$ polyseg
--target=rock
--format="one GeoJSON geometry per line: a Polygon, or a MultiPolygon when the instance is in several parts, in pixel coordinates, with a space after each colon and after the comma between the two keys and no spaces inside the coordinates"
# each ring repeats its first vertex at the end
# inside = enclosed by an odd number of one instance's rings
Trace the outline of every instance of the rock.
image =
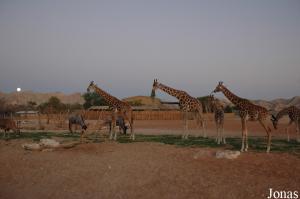
{"type": "Polygon", "coordinates": [[[37,151],[43,150],[44,152],[45,148],[55,148],[59,147],[60,143],[56,141],[51,139],[42,139],[41,138],[40,143],[26,143],[21,146],[26,150],[39,150],[37,151]]]}
{"type": "Polygon", "coordinates": [[[55,140],[51,139],[41,139],[40,141],[40,145],[43,147],[50,148],[54,148],[59,147],[60,143],[55,140]]]}
{"type": "Polygon", "coordinates": [[[34,143],[30,144],[26,143],[28,144],[23,144],[22,147],[26,150],[41,150],[42,149],[40,145],[41,144],[34,143]]]}
{"type": "Polygon", "coordinates": [[[55,151],[53,150],[62,148],[66,149],[71,148],[81,143],[79,142],[73,142],[60,144],[59,142],[53,139],[42,139],[41,138],[40,143],[32,143],[28,144],[28,143],[22,145],[23,148],[27,150],[37,150],[45,152],[55,151]]]}
{"type": "Polygon", "coordinates": [[[221,158],[231,159],[235,159],[241,154],[240,151],[234,151],[226,150],[224,151],[217,151],[216,154],[216,158],[220,159],[221,158]]]}

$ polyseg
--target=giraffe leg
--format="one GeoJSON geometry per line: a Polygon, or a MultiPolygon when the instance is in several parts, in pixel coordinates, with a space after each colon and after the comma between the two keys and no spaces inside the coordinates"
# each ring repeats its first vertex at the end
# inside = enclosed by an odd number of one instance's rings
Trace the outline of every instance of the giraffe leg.
{"type": "Polygon", "coordinates": [[[215,119],[216,133],[215,142],[218,143],[219,137],[219,131],[218,122],[215,116],[214,120],[215,119]]]}
{"type": "Polygon", "coordinates": [[[131,140],[135,140],[135,136],[134,132],[133,125],[132,123],[134,122],[129,120],[130,132],[130,138],[131,140]]]}
{"type": "Polygon", "coordinates": [[[116,122],[113,118],[112,121],[110,132],[110,136],[109,139],[112,140],[114,136],[115,130],[115,122],[116,122]]]}
{"type": "Polygon", "coordinates": [[[293,122],[291,119],[288,125],[285,129],[287,137],[287,140],[289,143],[290,139],[289,130],[290,126],[293,122]]]}
{"type": "Polygon", "coordinates": [[[115,125],[113,132],[113,138],[116,142],[117,138],[117,134],[118,130],[117,132],[116,127],[115,125]]]}
{"type": "Polygon", "coordinates": [[[246,127],[245,132],[245,150],[243,151],[248,151],[248,130],[246,127]]]}
{"type": "Polygon", "coordinates": [[[135,140],[135,136],[132,123],[130,123],[130,131],[131,135],[130,133],[130,138],[133,140],[135,140]]]}
{"type": "Polygon", "coordinates": [[[219,137],[218,144],[222,144],[222,138],[221,131],[221,127],[219,125],[219,137]]]}
{"type": "Polygon", "coordinates": [[[216,135],[215,142],[218,143],[218,140],[219,136],[218,138],[219,135],[217,123],[216,124],[216,135]]]}
{"type": "Polygon", "coordinates": [[[267,151],[265,152],[269,153],[270,152],[271,142],[271,136],[270,127],[269,129],[265,123],[265,121],[259,120],[260,124],[262,125],[265,130],[267,134],[267,151]]]}
{"type": "Polygon", "coordinates": [[[81,144],[83,141],[83,131],[81,131],[80,140],[81,144]]]}
{"type": "Polygon", "coordinates": [[[72,129],[72,125],[69,121],[69,130],[71,134],[73,134],[72,129]]]}
{"type": "Polygon", "coordinates": [[[124,112],[123,117],[124,115],[124,119],[126,122],[126,119],[129,123],[130,131],[130,139],[135,140],[135,136],[133,126],[133,115],[132,110],[131,113],[130,111],[128,115],[128,112],[124,112]]]}
{"type": "Polygon", "coordinates": [[[201,120],[202,129],[203,133],[203,137],[206,138],[207,137],[206,130],[206,123],[205,119],[201,116],[200,120],[201,120]]]}
{"type": "Polygon", "coordinates": [[[112,114],[112,118],[111,122],[112,121],[111,125],[110,140],[114,139],[115,140],[117,139],[116,130],[116,119],[118,115],[117,116],[118,111],[116,110],[117,109],[113,110],[112,114]]]}
{"type": "Polygon", "coordinates": [[[197,124],[197,128],[200,129],[199,127],[200,127],[201,124],[202,132],[202,136],[205,137],[206,137],[206,133],[205,126],[206,124],[202,114],[202,110],[197,110],[195,113],[196,122],[197,124]]]}
{"type": "Polygon", "coordinates": [[[130,118],[129,122],[130,121],[129,123],[130,127],[131,139],[134,140],[135,140],[135,136],[133,124],[133,113],[131,112],[130,118]]]}
{"type": "Polygon", "coordinates": [[[112,121],[110,121],[108,122],[109,130],[109,139],[111,139],[111,135],[112,131],[111,133],[112,129],[112,121]]]}
{"type": "Polygon", "coordinates": [[[287,137],[287,142],[290,142],[289,129],[289,127],[286,127],[285,129],[287,137]]]}
{"type": "Polygon", "coordinates": [[[182,139],[185,139],[186,138],[187,126],[187,111],[185,111],[183,115],[183,132],[182,139]]]}
{"type": "MultiPolygon", "coordinates": [[[[200,123],[198,119],[198,114],[199,113],[196,112],[192,113],[193,120],[195,120],[196,124],[196,128],[199,129],[200,129],[200,123]]],[[[197,134],[194,136],[199,137],[199,135],[197,134]]]]}
{"type": "Polygon", "coordinates": [[[6,130],[4,128],[3,138],[7,137],[6,136],[6,130]]]}
{"type": "Polygon", "coordinates": [[[116,125],[114,125],[113,128],[113,138],[116,142],[117,139],[117,136],[116,125]]]}
{"type": "Polygon", "coordinates": [[[224,135],[223,127],[223,123],[221,123],[221,142],[223,142],[223,144],[226,144],[226,139],[224,135]]]}
{"type": "Polygon", "coordinates": [[[297,121],[295,121],[296,125],[296,137],[297,135],[296,141],[299,142],[300,142],[299,131],[300,131],[299,127],[300,129],[300,119],[297,123],[297,121]]]}
{"type": "Polygon", "coordinates": [[[109,133],[110,133],[109,138],[111,141],[113,138],[113,126],[112,128],[109,133]]]}
{"type": "Polygon", "coordinates": [[[271,135],[269,131],[268,133],[268,140],[267,153],[271,152],[270,151],[271,143],[271,135]]]}
{"type": "Polygon", "coordinates": [[[217,125],[217,144],[220,144],[220,129],[219,124],[215,124],[217,125]]]}
{"type": "Polygon", "coordinates": [[[244,146],[245,136],[246,123],[246,119],[244,118],[242,118],[242,141],[241,152],[243,152],[245,148],[244,146]]]}
{"type": "Polygon", "coordinates": [[[185,129],[186,128],[185,132],[186,130],[185,135],[185,139],[188,139],[189,133],[189,124],[188,115],[187,113],[186,125],[185,129]]]}

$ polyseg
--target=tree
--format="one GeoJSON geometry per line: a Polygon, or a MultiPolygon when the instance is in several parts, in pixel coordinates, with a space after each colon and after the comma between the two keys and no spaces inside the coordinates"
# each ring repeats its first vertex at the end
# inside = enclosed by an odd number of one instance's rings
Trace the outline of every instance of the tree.
{"type": "Polygon", "coordinates": [[[41,103],[38,107],[38,108],[40,112],[49,114],[50,113],[56,113],[64,111],[68,110],[67,109],[67,105],[61,102],[57,97],[53,96],[49,98],[47,102],[41,103]]]}
{"type": "Polygon", "coordinates": [[[48,106],[55,110],[60,110],[62,105],[61,101],[57,97],[53,96],[49,98],[48,102],[48,106]]]}
{"type": "Polygon", "coordinates": [[[203,112],[206,113],[212,112],[211,108],[211,104],[210,97],[208,96],[202,96],[204,97],[200,97],[196,98],[201,102],[203,108],[203,112]]]}
{"type": "Polygon", "coordinates": [[[83,97],[85,101],[83,105],[84,109],[87,109],[91,107],[92,106],[101,106],[108,105],[106,101],[105,101],[103,97],[102,97],[96,93],[90,93],[88,92],[83,94],[83,97]]]}
{"type": "Polygon", "coordinates": [[[233,111],[233,107],[229,105],[227,105],[224,110],[225,113],[232,113],[233,111]]]}
{"type": "Polygon", "coordinates": [[[62,103],[61,102],[57,97],[53,96],[49,98],[47,102],[42,103],[38,106],[38,110],[42,113],[46,113],[47,115],[47,124],[49,124],[50,120],[50,114],[61,112],[66,110],[66,105],[62,103]]]}
{"type": "Polygon", "coordinates": [[[68,111],[69,110],[71,112],[75,111],[73,110],[78,110],[83,109],[83,105],[78,103],[73,103],[75,104],[65,104],[68,111]]]}
{"type": "Polygon", "coordinates": [[[7,114],[15,112],[22,110],[25,110],[26,108],[26,106],[24,105],[12,104],[6,103],[8,102],[4,99],[6,98],[0,98],[0,113],[3,114],[7,114]]]}
{"type": "Polygon", "coordinates": [[[37,103],[33,101],[28,101],[27,104],[27,108],[29,109],[33,109],[33,111],[36,107],[37,103]]]}

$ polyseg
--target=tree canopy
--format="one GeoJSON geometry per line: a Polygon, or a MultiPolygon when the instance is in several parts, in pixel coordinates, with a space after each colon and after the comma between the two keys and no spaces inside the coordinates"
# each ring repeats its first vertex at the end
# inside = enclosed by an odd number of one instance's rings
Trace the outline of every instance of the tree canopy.
{"type": "Polygon", "coordinates": [[[83,94],[83,97],[85,101],[83,105],[84,109],[87,109],[91,107],[92,106],[103,106],[108,105],[106,101],[101,96],[96,93],[92,92],[88,92],[83,94]]]}

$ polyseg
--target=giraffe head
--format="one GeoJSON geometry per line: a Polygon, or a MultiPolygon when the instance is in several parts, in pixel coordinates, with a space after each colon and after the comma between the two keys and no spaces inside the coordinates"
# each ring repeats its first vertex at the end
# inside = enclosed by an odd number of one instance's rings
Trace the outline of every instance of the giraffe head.
{"type": "Polygon", "coordinates": [[[223,87],[223,83],[221,80],[216,87],[213,92],[215,93],[218,92],[222,91],[223,87]]]}
{"type": "Polygon", "coordinates": [[[158,87],[158,83],[159,84],[157,79],[154,79],[154,80],[152,88],[151,97],[154,97],[155,95],[155,91],[158,87]]]}
{"type": "Polygon", "coordinates": [[[91,81],[87,89],[87,92],[90,92],[90,90],[94,89],[95,86],[94,81],[91,81]]]}
{"type": "Polygon", "coordinates": [[[278,121],[278,119],[273,115],[272,114],[271,120],[273,124],[274,129],[277,129],[278,121]]]}

